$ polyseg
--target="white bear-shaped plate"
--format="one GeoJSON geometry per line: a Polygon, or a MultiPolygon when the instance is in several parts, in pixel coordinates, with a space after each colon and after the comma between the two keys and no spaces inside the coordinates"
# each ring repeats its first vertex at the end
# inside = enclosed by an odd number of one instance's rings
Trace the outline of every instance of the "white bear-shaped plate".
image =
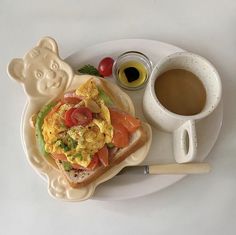
{"type": "MultiPolygon", "coordinates": [[[[88,75],[75,75],[69,65],[59,57],[57,44],[53,38],[46,37],[39,41],[37,46],[28,52],[23,59],[13,59],[8,66],[8,72],[10,76],[22,84],[28,99],[24,112],[21,125],[21,134],[23,146],[25,152],[28,160],[32,167],[41,175],[47,178],[48,182],[48,192],[55,198],[71,201],[79,201],[88,199],[92,196],[97,186],[113,177],[123,168],[127,166],[136,165],[140,164],[146,157],[150,147],[152,138],[151,133],[151,129],[149,125],[145,123],[145,128],[148,130],[149,138],[145,145],[139,149],[125,160],[112,168],[92,183],[85,187],[77,189],[71,187],[59,170],[57,168],[53,159],[49,157],[45,157],[40,154],[36,142],[35,133],[34,129],[30,126],[29,121],[32,115],[38,112],[42,107],[44,105],[55,99],[65,92],[76,88],[87,80],[92,77],[88,75]]],[[[125,99],[127,104],[126,110],[134,115],[134,109],[132,102],[127,94],[114,84],[110,84],[112,91],[120,97],[120,99],[125,99]]]]}

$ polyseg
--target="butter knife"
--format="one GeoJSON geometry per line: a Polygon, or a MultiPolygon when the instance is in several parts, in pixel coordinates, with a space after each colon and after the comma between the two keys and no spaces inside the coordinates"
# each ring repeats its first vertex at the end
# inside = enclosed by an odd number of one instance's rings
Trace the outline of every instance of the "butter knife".
{"type": "Polygon", "coordinates": [[[151,165],[139,166],[135,166],[127,167],[121,170],[118,175],[125,174],[143,174],[147,175],[166,174],[200,174],[209,173],[210,171],[210,167],[208,163],[187,163],[181,164],[175,163],[173,164],[163,164],[151,165]]]}

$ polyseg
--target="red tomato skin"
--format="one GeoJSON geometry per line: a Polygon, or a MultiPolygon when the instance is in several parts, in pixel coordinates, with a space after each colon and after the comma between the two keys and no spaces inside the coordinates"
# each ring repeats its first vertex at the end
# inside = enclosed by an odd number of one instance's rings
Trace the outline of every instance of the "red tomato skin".
{"type": "Polygon", "coordinates": [[[111,57],[106,57],[102,59],[99,64],[98,67],[99,74],[105,77],[111,76],[112,74],[112,69],[114,61],[111,57]]]}
{"type": "Polygon", "coordinates": [[[75,126],[74,125],[74,123],[72,119],[71,118],[72,113],[76,110],[76,108],[72,108],[68,110],[65,112],[65,125],[69,127],[75,126]]]}
{"type": "Polygon", "coordinates": [[[108,166],[109,162],[108,157],[109,153],[108,155],[108,149],[106,145],[104,145],[103,148],[100,149],[97,153],[98,157],[100,161],[105,167],[108,166]]]}
{"type": "Polygon", "coordinates": [[[80,108],[76,108],[76,110],[71,114],[71,118],[72,118],[76,126],[77,125],[85,126],[87,125],[91,122],[93,118],[92,113],[88,108],[84,107],[78,107],[80,108]]]}
{"type": "Polygon", "coordinates": [[[72,108],[66,111],[65,116],[65,125],[69,127],[75,126],[78,125],[85,126],[89,124],[92,120],[93,118],[92,113],[88,108],[84,107],[80,107],[78,108],[72,108]]]}

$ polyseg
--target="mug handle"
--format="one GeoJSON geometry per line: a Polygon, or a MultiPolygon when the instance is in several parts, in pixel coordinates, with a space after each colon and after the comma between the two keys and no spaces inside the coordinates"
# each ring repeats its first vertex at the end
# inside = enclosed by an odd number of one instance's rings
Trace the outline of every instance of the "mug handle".
{"type": "Polygon", "coordinates": [[[184,163],[193,161],[196,159],[197,151],[197,139],[196,134],[195,121],[193,120],[188,120],[182,125],[177,129],[174,131],[173,136],[173,144],[174,156],[177,163],[184,163]]]}

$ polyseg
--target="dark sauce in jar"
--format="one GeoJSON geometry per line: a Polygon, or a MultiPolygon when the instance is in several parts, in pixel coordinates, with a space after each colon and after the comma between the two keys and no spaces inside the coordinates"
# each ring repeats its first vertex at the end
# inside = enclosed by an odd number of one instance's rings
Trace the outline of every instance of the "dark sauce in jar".
{"type": "Polygon", "coordinates": [[[122,64],[121,65],[118,71],[118,78],[120,83],[127,87],[134,88],[141,86],[142,86],[145,81],[146,81],[148,74],[147,70],[143,64],[137,61],[129,61],[122,64]]]}

